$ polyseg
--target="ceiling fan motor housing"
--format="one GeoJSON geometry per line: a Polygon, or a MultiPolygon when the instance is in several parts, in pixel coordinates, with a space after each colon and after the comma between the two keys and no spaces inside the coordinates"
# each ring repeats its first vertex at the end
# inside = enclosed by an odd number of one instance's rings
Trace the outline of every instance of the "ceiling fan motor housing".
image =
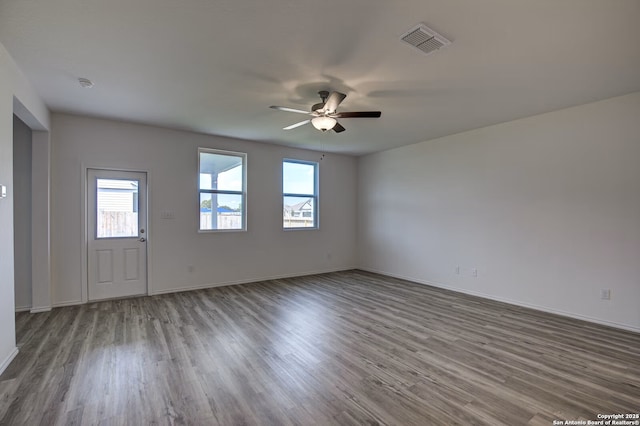
{"type": "Polygon", "coordinates": [[[319,111],[323,109],[329,95],[328,91],[323,90],[318,92],[318,94],[321,98],[323,102],[315,104],[311,107],[311,111],[314,112],[319,111]]]}

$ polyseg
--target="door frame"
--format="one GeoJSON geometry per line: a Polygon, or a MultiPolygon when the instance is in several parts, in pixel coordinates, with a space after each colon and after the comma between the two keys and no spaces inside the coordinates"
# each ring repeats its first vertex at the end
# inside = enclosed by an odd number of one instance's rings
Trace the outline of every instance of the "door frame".
{"type": "Polygon", "coordinates": [[[150,221],[150,213],[149,206],[151,205],[149,195],[151,191],[149,189],[151,177],[151,173],[147,170],[142,168],[138,169],[104,166],[106,165],[93,165],[81,163],[81,192],[82,196],[81,211],[82,242],[81,259],[81,299],[83,304],[89,302],[88,297],[88,286],[89,284],[88,273],[89,225],[89,219],[88,215],[90,214],[88,190],[88,169],[121,172],[133,172],[144,173],[147,175],[146,190],[146,196],[147,228],[146,226],[147,240],[146,248],[147,254],[146,258],[147,278],[147,290],[146,295],[153,295],[152,284],[151,268],[152,248],[148,238],[152,233],[152,227],[150,221]]]}

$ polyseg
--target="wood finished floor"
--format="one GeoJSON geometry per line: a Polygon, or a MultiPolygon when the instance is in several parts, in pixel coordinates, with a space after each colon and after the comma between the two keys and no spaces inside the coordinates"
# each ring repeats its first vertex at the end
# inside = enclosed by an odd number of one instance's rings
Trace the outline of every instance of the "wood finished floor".
{"type": "Polygon", "coordinates": [[[105,425],[181,424],[208,425],[349,425],[353,424],[436,425],[551,425],[554,419],[596,420],[596,414],[633,413],[640,411],[640,335],[359,271],[352,271],[314,276],[60,308],[47,313],[17,315],[18,356],[0,378],[0,425],[96,424],[105,425]]]}

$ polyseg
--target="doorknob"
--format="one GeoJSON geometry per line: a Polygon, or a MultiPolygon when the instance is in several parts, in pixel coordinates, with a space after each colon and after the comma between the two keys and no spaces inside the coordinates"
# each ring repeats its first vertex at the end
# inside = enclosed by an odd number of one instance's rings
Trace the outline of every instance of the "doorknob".
{"type": "Polygon", "coordinates": [[[145,242],[147,240],[143,237],[142,237],[138,240],[141,242],[145,242]]]}

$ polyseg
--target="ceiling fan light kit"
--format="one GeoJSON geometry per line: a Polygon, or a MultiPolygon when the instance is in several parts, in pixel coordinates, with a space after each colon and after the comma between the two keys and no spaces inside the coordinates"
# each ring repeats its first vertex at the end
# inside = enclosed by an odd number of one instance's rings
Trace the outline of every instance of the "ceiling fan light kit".
{"type": "Polygon", "coordinates": [[[311,120],[311,123],[315,128],[324,132],[333,129],[337,122],[338,121],[333,118],[325,116],[316,117],[311,120]]]}
{"type": "Polygon", "coordinates": [[[311,108],[310,112],[293,108],[278,106],[271,106],[270,108],[286,112],[299,113],[314,117],[286,127],[282,130],[290,130],[304,125],[310,122],[315,129],[325,132],[328,130],[332,130],[337,133],[345,131],[345,128],[336,120],[339,118],[378,118],[382,115],[380,111],[345,112],[341,113],[336,111],[341,102],[346,98],[346,94],[334,91],[330,93],[326,91],[317,92],[323,101],[320,103],[314,104],[311,108]]]}

